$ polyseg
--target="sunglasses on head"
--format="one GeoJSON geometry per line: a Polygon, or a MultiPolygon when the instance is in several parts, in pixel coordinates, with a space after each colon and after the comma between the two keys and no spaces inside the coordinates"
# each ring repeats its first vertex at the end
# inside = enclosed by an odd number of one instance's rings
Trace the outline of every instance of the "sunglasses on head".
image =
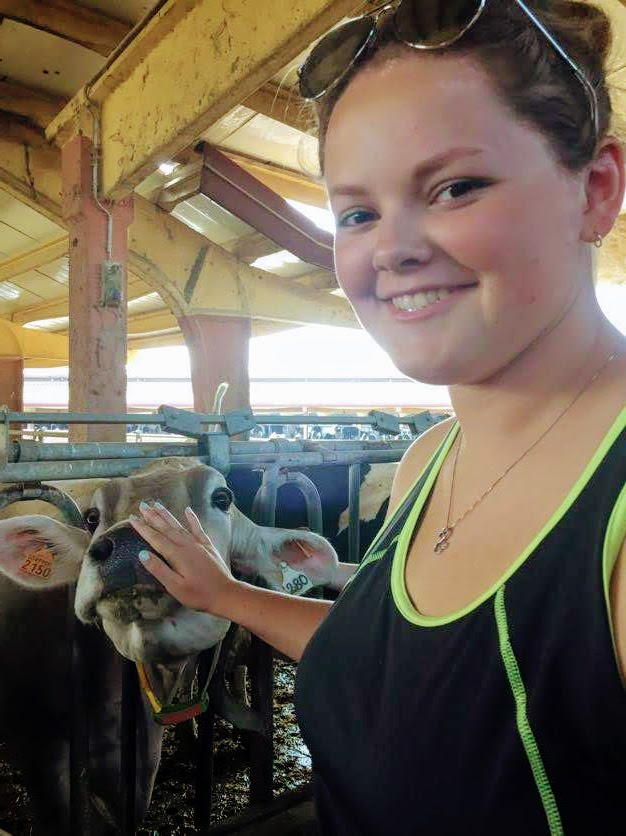
{"type": "MultiPolygon", "coordinates": [[[[479,20],[488,0],[397,0],[358,18],[353,19],[331,31],[317,43],[299,70],[299,86],[302,97],[308,101],[320,98],[337,84],[356,62],[363,58],[376,41],[379,18],[392,15],[392,23],[398,40],[413,48],[424,50],[445,48],[458,40],[479,20]]],[[[598,107],[595,89],[586,75],[522,0],[513,0],[568,65],[585,90],[596,140],[599,136],[598,107]]]]}

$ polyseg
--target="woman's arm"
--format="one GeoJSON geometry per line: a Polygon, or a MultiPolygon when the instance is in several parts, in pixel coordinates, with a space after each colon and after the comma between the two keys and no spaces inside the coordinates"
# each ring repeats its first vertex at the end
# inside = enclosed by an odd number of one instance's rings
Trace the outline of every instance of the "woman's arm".
{"type": "Polygon", "coordinates": [[[259,588],[233,578],[223,559],[202,527],[197,517],[191,509],[185,509],[189,530],[185,529],[165,508],[141,506],[142,519],[131,516],[131,524],[145,541],[168,562],[148,552],[141,552],[139,556],[147,570],[160,581],[170,594],[186,606],[233,621],[243,626],[287,656],[298,661],[307,643],[334,602],[296,597],[282,593],[259,588]]]}

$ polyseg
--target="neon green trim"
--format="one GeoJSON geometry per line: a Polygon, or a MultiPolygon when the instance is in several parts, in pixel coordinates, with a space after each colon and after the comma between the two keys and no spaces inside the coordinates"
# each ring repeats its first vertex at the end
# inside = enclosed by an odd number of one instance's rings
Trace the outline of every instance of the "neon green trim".
{"type": "Polygon", "coordinates": [[[551,836],[563,836],[563,828],[558,809],[527,714],[527,696],[517,661],[510,640],[504,599],[505,589],[504,584],[498,590],[494,600],[494,610],[498,633],[501,655],[516,706],[516,724],[526,753],[548,822],[551,836]]]}
{"type": "MultiPolygon", "coordinates": [[[[439,454],[445,445],[448,436],[447,434],[443,441],[435,451],[417,477],[411,484],[396,506],[394,512],[387,518],[369,546],[361,562],[360,567],[364,565],[365,561],[370,562],[370,558],[375,559],[372,553],[385,533],[393,522],[397,511],[401,509],[407,499],[419,481],[439,454]]],[[[458,428],[456,421],[448,432],[456,434],[458,428]]],[[[389,550],[385,548],[378,556],[381,556],[389,550]]]]}
{"type": "Polygon", "coordinates": [[[623,679],[620,665],[618,661],[617,648],[614,632],[611,603],[610,602],[610,581],[615,564],[622,548],[626,543],[626,484],[625,484],[612,511],[606,530],[603,548],[603,580],[605,600],[613,648],[617,667],[621,678],[623,679]]]}
{"type": "Polygon", "coordinates": [[[611,446],[626,426],[626,407],[620,413],[582,473],[558,509],[520,555],[509,567],[502,577],[498,580],[477,599],[459,611],[443,616],[424,616],[416,610],[406,590],[405,577],[405,569],[409,545],[419,516],[441,467],[449,446],[445,448],[444,455],[435,464],[405,524],[398,541],[393,559],[391,588],[394,600],[399,611],[409,622],[416,625],[433,627],[445,625],[470,613],[493,595],[520,567],[564,516],[587,484],[611,446]]]}

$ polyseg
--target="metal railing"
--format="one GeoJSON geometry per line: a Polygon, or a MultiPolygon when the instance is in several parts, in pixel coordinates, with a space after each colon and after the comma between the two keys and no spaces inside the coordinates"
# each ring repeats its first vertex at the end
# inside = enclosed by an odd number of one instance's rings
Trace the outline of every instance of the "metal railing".
{"type": "MultiPolygon", "coordinates": [[[[63,492],[49,488],[40,482],[127,476],[152,461],[167,457],[194,458],[227,475],[231,470],[256,468],[265,473],[253,506],[253,515],[260,524],[274,525],[279,487],[288,482],[296,485],[304,497],[310,528],[321,532],[323,511],[318,490],[312,481],[297,469],[328,465],[346,465],[349,501],[348,560],[357,563],[359,558],[359,492],[362,464],[397,462],[413,439],[393,439],[404,424],[414,438],[444,417],[426,412],[399,418],[389,413],[373,412],[368,415],[255,415],[245,410],[222,414],[202,414],[162,406],[157,414],[83,414],[59,412],[35,413],[0,411],[0,483],[13,483],[0,506],[25,499],[49,500],[62,509],[71,524],[76,524],[76,509],[58,497],[63,492]],[[12,438],[11,429],[18,425],[61,424],[152,424],[191,441],[175,442],[120,442],[50,443],[12,438]],[[305,425],[365,425],[388,437],[378,440],[297,439],[235,440],[231,437],[247,433],[259,424],[305,425]]],[[[83,628],[73,617],[73,589],[68,599],[68,617],[71,634],[73,728],[70,750],[71,836],[89,833],[88,766],[83,713],[79,709],[84,685],[81,661],[83,628]]],[[[135,833],[135,793],[136,672],[133,664],[124,660],[122,715],[122,753],[124,795],[120,831],[125,836],[135,833]]],[[[272,796],[271,739],[253,744],[251,797],[258,802],[272,796]]],[[[257,645],[255,658],[257,703],[263,715],[271,711],[272,653],[257,645]]],[[[206,751],[198,758],[202,765],[196,784],[210,793],[211,756],[206,751]]],[[[203,833],[209,829],[210,804],[196,804],[196,825],[203,833]]]]}

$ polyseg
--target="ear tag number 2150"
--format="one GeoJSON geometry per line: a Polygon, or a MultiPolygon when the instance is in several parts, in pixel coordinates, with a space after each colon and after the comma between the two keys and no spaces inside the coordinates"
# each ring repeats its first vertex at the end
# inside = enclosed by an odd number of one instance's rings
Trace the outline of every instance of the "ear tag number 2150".
{"type": "Polygon", "coordinates": [[[285,561],[281,561],[278,565],[282,572],[283,577],[282,586],[283,590],[288,593],[294,595],[302,595],[312,588],[313,584],[308,576],[304,572],[295,570],[288,565],[285,561]]]}

